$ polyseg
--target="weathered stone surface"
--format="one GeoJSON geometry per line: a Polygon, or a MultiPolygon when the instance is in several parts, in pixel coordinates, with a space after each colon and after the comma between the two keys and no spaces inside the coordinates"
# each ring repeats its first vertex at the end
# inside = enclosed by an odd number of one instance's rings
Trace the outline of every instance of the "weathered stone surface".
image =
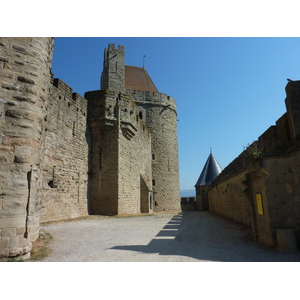
{"type": "Polygon", "coordinates": [[[43,150],[42,141],[43,124],[39,121],[44,119],[45,109],[38,106],[39,101],[37,93],[48,99],[48,89],[50,78],[50,74],[53,46],[53,38],[0,38],[0,60],[1,64],[0,75],[0,89],[1,93],[0,110],[0,158],[1,162],[0,175],[1,192],[0,227],[3,236],[0,242],[0,256],[7,255],[13,256],[23,254],[30,248],[31,239],[20,240],[26,230],[33,237],[38,229],[37,225],[39,217],[39,206],[35,204],[40,202],[38,190],[41,179],[39,175],[35,178],[34,172],[39,173],[40,163],[40,154],[43,150]],[[39,52],[32,46],[38,41],[39,47],[39,52]],[[39,64],[39,68],[32,67],[39,64]],[[38,57],[34,55],[38,52],[38,57]],[[30,93],[27,91],[36,91],[30,93]]]}
{"type": "Polygon", "coordinates": [[[297,250],[297,245],[296,238],[295,234],[294,229],[276,229],[276,235],[278,247],[278,250],[281,252],[296,252],[297,250]]]}
{"type": "Polygon", "coordinates": [[[120,46],[116,50],[112,45],[106,54],[109,64],[103,75],[103,90],[87,93],[88,100],[73,92],[71,87],[62,81],[51,77],[51,66],[53,46],[53,38],[0,38],[0,233],[0,256],[26,255],[31,248],[31,242],[38,238],[39,223],[85,216],[89,213],[123,214],[150,213],[154,210],[159,211],[180,211],[177,134],[176,121],[176,101],[165,94],[140,91],[126,91],[125,84],[124,47],[120,46]]]}

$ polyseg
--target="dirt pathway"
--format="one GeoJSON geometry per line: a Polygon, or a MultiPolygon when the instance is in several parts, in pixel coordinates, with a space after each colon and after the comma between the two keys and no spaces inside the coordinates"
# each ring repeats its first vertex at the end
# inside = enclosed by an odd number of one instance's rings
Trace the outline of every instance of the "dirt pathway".
{"type": "Polygon", "coordinates": [[[53,251],[51,255],[41,261],[47,262],[115,262],[197,262],[206,261],[225,262],[296,261],[300,261],[300,253],[289,254],[281,253],[276,250],[257,245],[247,237],[246,231],[239,225],[211,215],[207,212],[186,211],[181,214],[157,214],[150,216],[146,216],[119,218],[91,218],[42,226],[45,231],[50,233],[54,238],[50,245],[53,251]]]}

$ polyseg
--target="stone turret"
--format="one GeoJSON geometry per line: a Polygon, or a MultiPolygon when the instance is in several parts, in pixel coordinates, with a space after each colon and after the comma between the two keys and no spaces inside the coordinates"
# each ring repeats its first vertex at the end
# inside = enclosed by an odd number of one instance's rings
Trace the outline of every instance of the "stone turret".
{"type": "Polygon", "coordinates": [[[39,225],[39,212],[41,208],[40,198],[42,154],[44,146],[45,120],[51,77],[50,73],[53,49],[53,38],[0,38],[0,162],[0,176],[1,180],[0,203],[0,257],[23,255],[29,257],[32,243],[38,237],[39,225]]]}
{"type": "Polygon", "coordinates": [[[159,92],[145,69],[124,65],[124,46],[119,46],[117,50],[114,44],[110,44],[104,52],[104,65],[101,80],[101,91],[88,92],[84,95],[89,100],[90,113],[89,122],[93,139],[92,145],[93,177],[91,181],[91,203],[94,213],[104,213],[113,214],[130,212],[165,211],[181,211],[180,198],[178,158],[177,121],[176,101],[172,98],[159,92]],[[125,207],[126,198],[130,193],[136,198],[142,190],[146,190],[147,197],[142,195],[139,196],[145,200],[148,196],[149,209],[142,209],[146,204],[132,204],[130,209],[125,207]],[[140,165],[135,171],[140,174],[141,185],[136,188],[134,182],[139,180],[133,178],[133,164],[140,165]],[[141,125],[144,132],[148,132],[149,138],[140,133],[141,125]],[[131,136],[130,142],[122,139],[125,133],[127,137],[131,136]],[[104,167],[110,160],[114,167],[104,167]],[[120,188],[127,180],[128,184],[121,191],[120,188]],[[128,107],[124,106],[125,98],[128,104],[132,102],[128,107]],[[98,164],[100,158],[102,166],[98,164]],[[112,187],[114,181],[116,186],[112,187]]]}
{"type": "Polygon", "coordinates": [[[101,81],[100,85],[102,90],[107,89],[112,90],[118,92],[124,92],[125,80],[124,52],[125,50],[124,46],[120,46],[116,49],[114,44],[109,44],[108,48],[104,49],[104,58],[103,71],[101,77],[101,81]]]}
{"type": "Polygon", "coordinates": [[[158,91],[147,71],[143,68],[125,66],[125,87],[127,92],[134,100],[137,106],[137,111],[140,118],[144,122],[151,133],[152,139],[152,167],[154,202],[154,211],[180,211],[180,190],[179,177],[178,154],[177,121],[177,114],[176,101],[171,97],[158,91]]]}
{"type": "Polygon", "coordinates": [[[209,207],[208,198],[208,194],[209,190],[212,188],[212,183],[215,178],[222,172],[222,169],[218,162],[212,153],[211,151],[209,155],[209,156],[195,185],[196,191],[196,206],[197,210],[202,211],[207,210],[209,207]]]}

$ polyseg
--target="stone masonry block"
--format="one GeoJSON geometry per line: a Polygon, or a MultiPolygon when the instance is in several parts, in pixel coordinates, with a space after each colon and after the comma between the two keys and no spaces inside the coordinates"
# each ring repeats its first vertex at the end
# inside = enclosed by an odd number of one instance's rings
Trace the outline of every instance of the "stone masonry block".
{"type": "Polygon", "coordinates": [[[10,241],[10,237],[2,237],[1,244],[3,248],[8,248],[9,246],[10,241]]]}
{"type": "Polygon", "coordinates": [[[2,237],[7,237],[16,236],[16,228],[5,228],[7,229],[3,229],[2,232],[2,237]]]}
{"type": "Polygon", "coordinates": [[[296,252],[297,250],[297,245],[295,233],[294,229],[276,229],[276,233],[278,249],[281,252],[296,252]]]}

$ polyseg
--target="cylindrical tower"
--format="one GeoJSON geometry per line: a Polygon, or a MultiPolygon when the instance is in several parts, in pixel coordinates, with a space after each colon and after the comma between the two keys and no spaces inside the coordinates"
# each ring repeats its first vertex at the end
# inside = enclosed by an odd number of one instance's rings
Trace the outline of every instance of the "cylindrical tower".
{"type": "Polygon", "coordinates": [[[148,73],[144,68],[129,66],[124,64],[125,47],[120,45],[117,50],[114,44],[109,44],[109,48],[104,51],[104,66],[102,74],[102,89],[111,89],[117,92],[127,92],[136,103],[138,116],[147,127],[151,133],[152,153],[152,176],[153,198],[154,202],[153,211],[181,211],[178,158],[177,117],[176,103],[174,99],[165,94],[159,93],[148,73]]]}
{"type": "Polygon", "coordinates": [[[46,113],[51,77],[50,71],[52,62],[53,44],[54,38],[15,38],[0,38],[0,162],[0,257],[5,257],[21,255],[30,256],[31,244],[38,237],[40,201],[39,193],[41,182],[41,167],[44,138],[46,113]]]}
{"type": "Polygon", "coordinates": [[[177,120],[176,101],[171,97],[161,93],[154,92],[152,97],[148,92],[135,91],[135,93],[131,95],[134,98],[138,108],[140,117],[147,126],[152,136],[152,164],[154,211],[181,211],[180,200],[179,167],[178,164],[178,148],[177,125],[177,120]]]}

